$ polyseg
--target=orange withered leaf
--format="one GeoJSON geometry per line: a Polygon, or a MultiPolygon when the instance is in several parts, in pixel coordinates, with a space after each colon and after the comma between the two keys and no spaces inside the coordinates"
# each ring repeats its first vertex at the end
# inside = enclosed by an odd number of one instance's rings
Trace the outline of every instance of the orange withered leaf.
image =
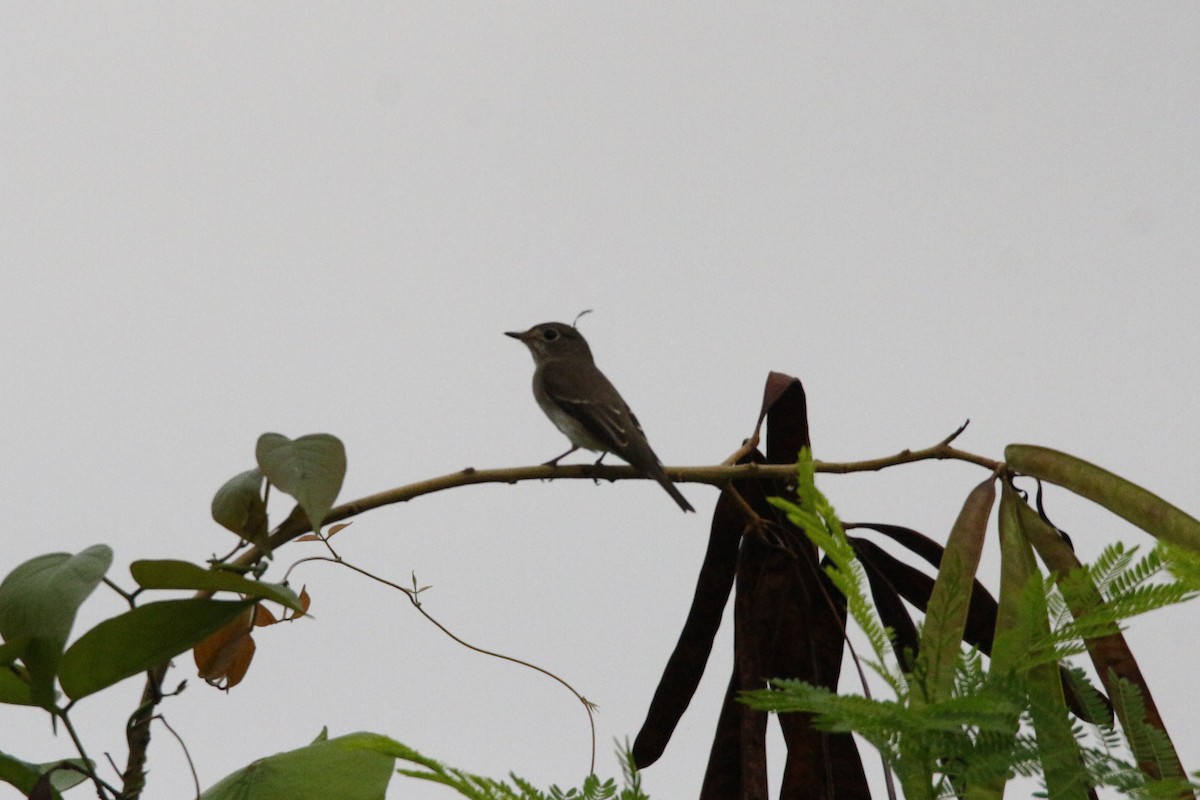
{"type": "Polygon", "coordinates": [[[266,606],[260,603],[255,609],[253,623],[254,627],[264,627],[275,624],[280,621],[266,606]]]}
{"type": "Polygon", "coordinates": [[[252,606],[227,625],[200,643],[192,650],[199,676],[210,684],[226,690],[236,685],[244,678],[255,651],[255,644],[250,634],[257,606],[252,606]]]}

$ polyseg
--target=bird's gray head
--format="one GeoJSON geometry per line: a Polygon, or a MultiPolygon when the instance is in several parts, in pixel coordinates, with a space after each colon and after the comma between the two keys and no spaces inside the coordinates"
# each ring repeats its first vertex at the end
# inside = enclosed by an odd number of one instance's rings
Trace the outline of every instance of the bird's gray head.
{"type": "Polygon", "coordinates": [[[536,364],[546,360],[560,358],[583,358],[589,363],[593,361],[590,349],[581,334],[573,327],[559,322],[549,322],[536,325],[525,332],[506,332],[506,335],[522,341],[530,350],[536,364]]]}

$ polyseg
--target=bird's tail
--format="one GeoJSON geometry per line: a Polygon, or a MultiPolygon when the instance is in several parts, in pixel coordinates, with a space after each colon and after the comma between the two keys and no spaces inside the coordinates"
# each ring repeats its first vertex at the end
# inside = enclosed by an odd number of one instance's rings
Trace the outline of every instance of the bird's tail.
{"type": "Polygon", "coordinates": [[[694,512],[695,510],[674,484],[660,467],[652,473],[653,477],[667,492],[671,496],[684,512],[694,512]]]}

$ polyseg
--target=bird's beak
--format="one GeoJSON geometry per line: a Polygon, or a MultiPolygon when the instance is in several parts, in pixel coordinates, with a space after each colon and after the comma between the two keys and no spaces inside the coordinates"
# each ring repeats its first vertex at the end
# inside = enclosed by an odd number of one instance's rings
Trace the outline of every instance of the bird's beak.
{"type": "Polygon", "coordinates": [[[505,332],[505,335],[523,341],[527,333],[528,332],[505,332]]]}

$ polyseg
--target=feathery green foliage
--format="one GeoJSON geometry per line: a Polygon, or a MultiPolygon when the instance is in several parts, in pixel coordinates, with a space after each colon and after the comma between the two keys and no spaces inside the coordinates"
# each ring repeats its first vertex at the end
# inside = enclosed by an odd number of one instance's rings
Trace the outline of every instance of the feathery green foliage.
{"type": "Polygon", "coordinates": [[[398,769],[399,773],[410,777],[447,786],[457,791],[460,796],[476,800],[650,800],[642,790],[640,776],[636,770],[627,744],[617,746],[623,774],[621,787],[612,777],[604,781],[594,774],[586,777],[579,788],[563,789],[555,785],[543,792],[525,780],[510,773],[510,783],[469,773],[456,768],[448,767],[437,761],[414,752],[405,758],[423,769],[398,769]]]}
{"type": "Polygon", "coordinates": [[[1200,552],[1161,541],[1157,547],[1168,569],[1177,581],[1194,590],[1200,590],[1200,552]]]}
{"type": "Polygon", "coordinates": [[[1007,676],[987,669],[979,652],[962,648],[950,698],[926,703],[910,689],[922,680],[920,675],[904,674],[897,665],[889,630],[883,626],[866,591],[865,577],[830,503],[815,486],[810,452],[805,450],[798,465],[797,500],[771,499],[828,557],[827,575],[847,599],[850,615],[862,629],[872,649],[871,668],[884,679],[895,694],[894,700],[844,695],[797,680],[773,680],[770,689],[743,693],[742,700],[754,708],[780,713],[808,712],[819,729],[856,732],[875,747],[898,777],[908,799],[972,795],[971,787],[992,787],[1014,776],[1037,777],[1052,773],[1057,795],[1074,795],[1089,786],[1108,787],[1140,798],[1179,797],[1200,787],[1186,779],[1163,731],[1145,722],[1145,707],[1138,687],[1121,679],[1116,703],[1128,710],[1130,721],[1122,731],[1103,698],[1082,670],[1065,659],[1086,650],[1084,640],[1116,632],[1124,619],[1191,599],[1200,593],[1200,553],[1163,543],[1138,560],[1137,549],[1116,544],[1105,549],[1095,562],[1061,580],[1096,586],[1098,600],[1073,615],[1054,576],[1031,581],[1017,599],[1017,615],[1033,622],[1026,630],[1042,630],[1015,653],[1015,670],[1007,676]],[[1044,691],[1046,680],[1056,681],[1060,664],[1092,724],[1065,720],[1060,693],[1044,691]],[[1137,768],[1138,760],[1155,759],[1167,764],[1166,779],[1154,780],[1137,768]]]}
{"type": "Polygon", "coordinates": [[[905,680],[900,669],[887,667],[889,659],[894,662],[893,633],[883,625],[865,591],[865,572],[856,557],[833,507],[815,485],[815,474],[810,449],[804,448],[798,465],[797,504],[781,498],[770,498],[771,504],[784,511],[792,523],[803,530],[810,540],[827,555],[832,563],[824,569],[832,583],[846,597],[849,614],[868,639],[875,657],[866,662],[899,696],[906,692],[905,680]]]}
{"type": "Polygon", "coordinates": [[[1135,563],[1138,547],[1127,548],[1119,542],[1105,548],[1095,562],[1062,578],[1065,589],[1056,588],[1054,578],[1047,579],[1045,588],[1052,624],[1049,638],[1038,643],[1029,655],[1030,663],[1056,662],[1085,651],[1084,640],[1115,633],[1123,620],[1192,599],[1197,595],[1200,584],[1190,585],[1189,581],[1166,577],[1173,573],[1174,557],[1181,554],[1185,560],[1194,555],[1189,551],[1160,544],[1135,563]],[[1073,616],[1063,598],[1073,585],[1084,586],[1090,584],[1098,591],[1100,600],[1073,616]]]}

